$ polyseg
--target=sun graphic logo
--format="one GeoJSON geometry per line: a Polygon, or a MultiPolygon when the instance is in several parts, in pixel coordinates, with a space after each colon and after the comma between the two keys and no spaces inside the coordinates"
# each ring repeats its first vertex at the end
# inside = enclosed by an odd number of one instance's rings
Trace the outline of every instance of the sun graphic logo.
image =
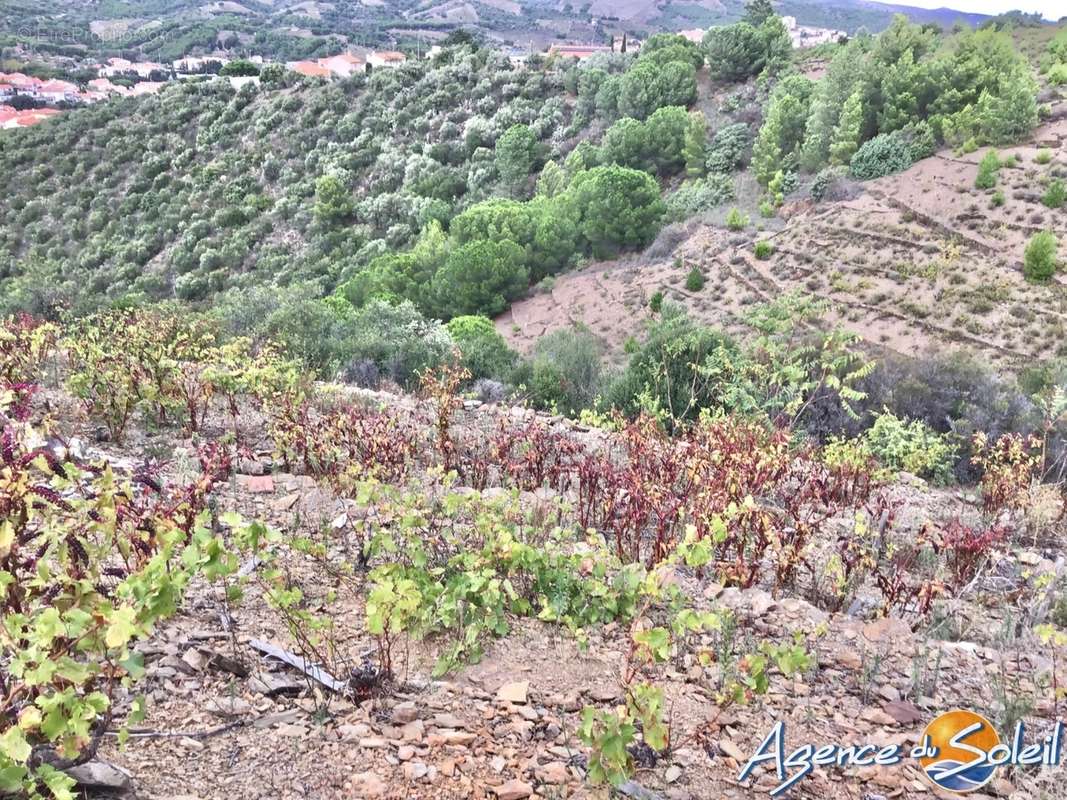
{"type": "Polygon", "coordinates": [[[967,710],[953,710],[940,715],[928,725],[923,734],[923,742],[927,755],[918,760],[932,782],[943,789],[962,794],[978,790],[991,780],[1000,761],[990,757],[991,752],[1000,745],[1000,739],[992,724],[983,716],[967,710]]]}

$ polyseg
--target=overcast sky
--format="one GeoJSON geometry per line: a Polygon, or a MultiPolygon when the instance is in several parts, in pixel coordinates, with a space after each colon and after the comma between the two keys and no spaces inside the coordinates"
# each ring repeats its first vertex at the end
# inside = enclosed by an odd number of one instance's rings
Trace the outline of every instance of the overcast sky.
{"type": "MultiPolygon", "coordinates": [[[[1067,4],[1062,0],[898,0],[899,4],[927,8],[937,8],[946,7],[962,11],[993,15],[1016,9],[1029,13],[1040,12],[1048,19],[1055,20],[1067,14],[1067,4]]],[[[891,3],[895,0],[884,0],[891,3]]]]}

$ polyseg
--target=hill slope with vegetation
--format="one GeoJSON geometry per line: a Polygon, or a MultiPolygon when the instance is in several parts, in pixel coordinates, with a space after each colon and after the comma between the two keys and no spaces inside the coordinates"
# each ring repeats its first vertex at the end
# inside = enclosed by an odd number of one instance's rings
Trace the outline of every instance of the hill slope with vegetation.
{"type": "MultiPolygon", "coordinates": [[[[652,37],[639,53],[602,54],[582,62],[534,59],[517,67],[495,51],[466,41],[432,59],[325,85],[268,68],[260,88],[210,80],[171,86],[157,96],[105,104],[0,140],[0,187],[5,193],[0,278],[5,308],[48,316],[79,315],[102,307],[177,302],[207,309],[228,333],[281,341],[316,373],[376,387],[382,379],[408,385],[458,345],[475,377],[494,395],[516,391],[534,405],[568,412],[662,408],[687,418],[729,384],[727,407],[750,395],[744,384],[764,356],[758,349],[727,378],[699,379],[713,359],[747,348],[722,337],[724,329],[751,341],[768,323],[750,320],[745,306],[796,296],[800,317],[779,330],[801,338],[816,316],[906,353],[928,332],[947,328],[922,318],[923,301],[872,288],[873,275],[849,282],[848,258],[862,270],[870,254],[814,247],[820,223],[796,214],[814,201],[813,217],[854,213],[858,231],[874,211],[857,204],[863,181],[883,180],[949,146],[961,160],[981,148],[1026,139],[1051,106],[1038,104],[1036,73],[1005,32],[992,28],[948,35],[898,19],[883,33],[828,48],[820,71],[798,71],[784,26],[766,2],[754,2],[736,25],[712,29],[700,46],[668,33],[652,37]],[[643,271],[622,290],[613,331],[602,330],[594,314],[599,288],[579,292],[575,309],[555,301],[584,264],[634,263],[672,265],[643,271]],[[679,395],[658,371],[668,335],[694,346],[670,351],[691,387],[679,395]],[[543,301],[549,317],[529,332],[559,331],[535,347],[523,346],[523,323],[543,301]],[[524,297],[522,310],[501,319],[500,329],[528,358],[512,352],[488,321],[524,297]],[[675,300],[689,305],[689,317],[678,319],[675,300]],[[615,366],[602,363],[603,350],[613,351],[615,366]],[[751,235],[763,225],[779,235],[751,235]],[[684,276],[684,294],[669,288],[684,276]]],[[[1037,237],[1031,251],[1018,242],[1019,282],[1054,289],[1057,165],[1040,167],[1054,223],[1046,236],[1031,218],[1020,230],[1037,237]]],[[[988,289],[955,283],[941,262],[915,253],[887,281],[928,281],[943,300],[967,309],[987,301],[988,289]]],[[[872,242],[914,242],[955,265],[966,247],[988,253],[1001,233],[965,234],[954,220],[936,221],[950,241],[927,243],[888,224],[862,234],[872,242]]],[[[987,336],[960,312],[956,337],[998,353],[1030,354],[1011,339],[987,336]]],[[[1014,164],[986,152],[981,180],[995,207],[997,174],[1006,182],[1014,164]]],[[[1041,82],[1056,85],[1062,36],[1047,43],[1040,56],[1041,82]]],[[[837,414],[811,424],[820,437],[856,429],[839,403],[837,414]]],[[[883,406],[901,412],[908,403],[877,394],[862,416],[866,426],[883,406]]],[[[1004,430],[1037,425],[1030,413],[998,415],[1004,430]]],[[[920,418],[944,433],[951,423],[925,408],[920,418]]],[[[884,184],[873,182],[867,198],[885,197],[884,184]]],[[[1043,364],[1039,388],[1059,369],[1043,364]]],[[[632,280],[622,269],[604,281],[632,280]]]]}
{"type": "MultiPolygon", "coordinates": [[[[93,790],[255,798],[626,796],[683,798],[763,795],[784,779],[767,765],[740,775],[776,721],[788,720],[790,740],[918,744],[932,719],[961,706],[985,715],[1002,735],[1043,740],[1062,719],[1062,663],[1067,654],[1067,367],[1057,331],[1067,313],[1059,252],[1067,201],[1064,98],[1067,33],[991,29],[947,34],[898,19],[886,30],[798,57],[768,0],[753,0],[739,23],[710,31],[701,44],[659,34],[634,53],[518,65],[468,39],[427,60],[326,85],[267,67],[258,88],[210,78],[79,111],[0,141],[0,616],[0,794],[24,800],[65,800],[93,790]]],[[[885,767],[818,767],[797,790],[817,796],[929,798],[931,776],[919,762],[885,767]]],[[[1055,770],[1000,769],[989,786],[998,796],[1059,797],[1055,770]]]]}
{"type": "Polygon", "coordinates": [[[498,54],[457,52],[453,61],[389,71],[327,85],[267,79],[264,90],[236,93],[222,81],[175,85],[150,101],[134,100],[103,104],[70,115],[54,128],[2,141],[7,191],[14,192],[6,221],[7,276],[38,273],[56,292],[41,302],[72,306],[129,296],[202,299],[233,285],[323,279],[328,287],[376,251],[407,246],[432,219],[449,219],[456,204],[491,195],[498,181],[493,145],[511,126],[525,124],[548,155],[565,147],[574,116],[557,73],[514,71],[498,54]]]}
{"type": "MultiPolygon", "coordinates": [[[[672,37],[654,37],[638,57],[618,53],[575,66],[537,61],[517,70],[491,51],[456,48],[429,65],[419,63],[326,86],[288,85],[289,79],[272,71],[261,92],[249,87],[239,94],[216,82],[171,87],[158,98],[111,103],[71,115],[46,129],[5,137],[3,145],[6,205],[3,276],[33,275],[25,287],[57,286],[55,298],[26,299],[27,306],[74,305],[126,298],[201,300],[238,283],[316,279],[326,291],[352,276],[383,250],[404,250],[420,235],[433,239],[433,221],[447,229],[456,214],[488,197],[528,198],[539,171],[538,197],[566,194],[579,204],[560,215],[578,223],[585,249],[596,255],[647,243],[658,210],[648,204],[648,220],[624,220],[627,231],[612,231],[607,219],[576,219],[604,192],[655,187],[619,168],[634,169],[664,180],[683,171],[691,178],[727,175],[743,164],[751,130],[726,125],[708,132],[706,117],[684,113],[698,98],[697,71],[726,82],[783,72],[790,60],[788,40],[778,20],[764,10],[750,21],[711,32],[702,48],[672,37]],[[593,138],[608,123],[600,148],[582,147],[564,161],[590,124],[593,138]],[[579,173],[598,167],[611,171],[583,176],[572,193],[563,191],[579,173]]],[[[849,161],[856,149],[880,132],[886,137],[864,145],[862,178],[901,164],[901,154],[927,155],[937,143],[1003,143],[1036,125],[1035,87],[1002,33],[961,34],[942,45],[935,34],[900,22],[876,40],[862,37],[836,54],[827,78],[817,83],[793,74],[775,85],[753,150],[754,173],[777,201],[798,172],[849,161]]],[[[708,193],[727,194],[724,179],[684,187],[677,215],[708,193]]],[[[527,252],[534,278],[558,271],[569,259],[527,252]]],[[[760,101],[759,94],[731,98],[735,112],[760,101]]],[[[466,224],[456,238],[462,245],[473,235],[466,224]]]]}

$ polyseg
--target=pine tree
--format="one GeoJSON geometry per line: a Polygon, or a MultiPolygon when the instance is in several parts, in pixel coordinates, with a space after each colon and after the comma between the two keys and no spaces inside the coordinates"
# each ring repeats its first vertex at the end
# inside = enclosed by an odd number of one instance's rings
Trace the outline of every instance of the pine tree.
{"type": "Polygon", "coordinates": [[[760,130],[753,149],[752,166],[758,181],[766,186],[780,167],[782,163],[782,152],[777,133],[781,124],[769,119],[760,130]]]}
{"type": "MultiPolygon", "coordinates": [[[[801,166],[808,171],[815,172],[825,167],[830,160],[830,151],[844,106],[854,91],[862,91],[865,84],[862,43],[851,42],[834,55],[827,73],[818,83],[814,91],[805,132],[805,140],[800,157],[801,166]]],[[[864,105],[864,121],[868,117],[864,105]]]]}
{"type": "Polygon", "coordinates": [[[776,15],[771,0],[750,0],[745,5],[745,13],[744,20],[754,26],[758,27],[769,18],[776,15]]]}
{"type": "Polygon", "coordinates": [[[683,150],[687,175],[692,178],[702,177],[705,172],[705,167],[707,144],[706,122],[702,113],[695,111],[689,114],[689,124],[686,132],[683,150]]]}
{"type": "Polygon", "coordinates": [[[830,145],[830,163],[836,165],[847,164],[858,148],[863,124],[863,108],[861,91],[857,90],[851,94],[844,105],[830,145]]]}
{"type": "Polygon", "coordinates": [[[553,159],[545,164],[537,183],[537,195],[549,198],[555,197],[563,193],[566,188],[568,180],[564,171],[553,159]]]}
{"type": "Polygon", "coordinates": [[[753,148],[752,166],[759,183],[765,186],[771,181],[778,170],[795,169],[797,152],[804,144],[805,127],[809,115],[811,95],[814,84],[802,75],[791,75],[780,82],[773,91],[764,123],[759,132],[753,148]]]}
{"type": "Polygon", "coordinates": [[[535,135],[528,126],[517,124],[508,129],[498,140],[495,147],[495,157],[497,168],[504,182],[514,187],[527,178],[533,167],[536,156],[537,140],[535,135]]]}

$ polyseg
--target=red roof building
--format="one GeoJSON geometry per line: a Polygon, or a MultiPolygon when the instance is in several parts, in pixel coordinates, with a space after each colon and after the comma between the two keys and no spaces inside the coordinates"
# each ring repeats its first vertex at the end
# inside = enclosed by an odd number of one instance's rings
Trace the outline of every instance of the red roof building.
{"type": "Polygon", "coordinates": [[[366,62],[361,58],[352,54],[346,53],[342,53],[331,57],[319,59],[317,63],[328,70],[334,75],[341,77],[347,77],[354,73],[366,71],[366,62]]]}
{"type": "Polygon", "coordinates": [[[611,53],[612,49],[608,46],[596,45],[552,45],[548,52],[550,56],[554,55],[565,58],[575,58],[582,60],[596,54],[603,53],[611,53]]]}
{"type": "Polygon", "coordinates": [[[287,68],[302,75],[309,77],[317,77],[330,78],[333,73],[327,68],[318,63],[309,61],[286,62],[287,68]]]}
{"type": "MultiPolygon", "coordinates": [[[[0,128],[5,129],[23,128],[38,124],[62,112],[57,109],[43,108],[23,111],[15,111],[13,115],[6,112],[0,112],[0,128]]],[[[6,106],[2,108],[11,108],[6,106]]]]}

